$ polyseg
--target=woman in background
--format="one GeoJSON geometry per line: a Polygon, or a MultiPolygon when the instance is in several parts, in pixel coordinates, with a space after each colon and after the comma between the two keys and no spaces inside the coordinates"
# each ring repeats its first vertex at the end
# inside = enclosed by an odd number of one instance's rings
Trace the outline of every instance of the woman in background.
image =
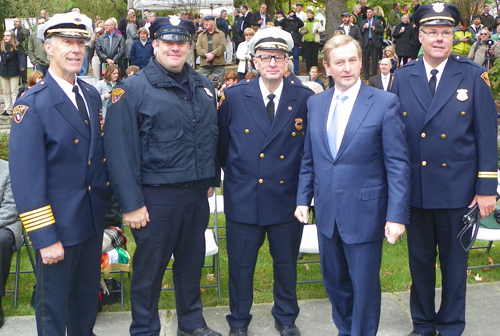
{"type": "Polygon", "coordinates": [[[4,97],[5,109],[2,115],[12,115],[13,106],[18,94],[20,73],[26,69],[26,57],[17,40],[13,31],[8,30],[3,32],[3,38],[0,45],[0,74],[4,97]]]}
{"type": "Polygon", "coordinates": [[[142,69],[148,64],[150,60],[153,55],[153,51],[152,42],[148,37],[148,31],[143,27],[137,31],[139,38],[134,41],[131,47],[130,52],[130,65],[135,65],[142,69]]]}
{"type": "Polygon", "coordinates": [[[35,70],[28,75],[28,83],[27,87],[24,86],[19,89],[18,94],[16,99],[25,95],[26,91],[31,88],[44,78],[44,74],[41,71],[35,70]]]}
{"type": "Polygon", "coordinates": [[[391,61],[392,66],[390,72],[393,73],[397,69],[399,64],[399,60],[398,56],[397,56],[393,45],[388,45],[384,50],[384,58],[389,58],[391,61]]]}
{"type": "Polygon", "coordinates": [[[121,73],[119,68],[115,65],[108,65],[103,79],[95,84],[95,86],[99,93],[101,97],[102,103],[102,117],[104,122],[106,114],[107,109],[107,105],[113,89],[117,82],[120,78],[121,73]]]}
{"type": "Polygon", "coordinates": [[[135,14],[129,14],[127,17],[127,21],[126,34],[127,38],[125,44],[125,57],[124,55],[125,61],[124,59],[125,64],[125,68],[128,67],[129,63],[130,56],[130,52],[133,42],[138,39],[138,32],[136,22],[137,19],[135,14]]]}
{"type": "Polygon", "coordinates": [[[251,71],[252,67],[251,62],[251,58],[248,47],[248,43],[255,34],[255,31],[251,28],[245,28],[244,33],[245,41],[239,44],[236,54],[237,59],[239,60],[238,69],[237,68],[238,74],[238,79],[241,80],[245,78],[245,74],[251,71]]]}
{"type": "Polygon", "coordinates": [[[104,21],[100,20],[95,22],[95,26],[94,33],[90,41],[90,45],[92,52],[91,54],[93,55],[91,63],[92,63],[92,67],[94,76],[98,79],[102,78],[101,77],[101,63],[99,58],[95,52],[95,45],[98,38],[100,36],[105,32],[104,29],[104,21]]]}

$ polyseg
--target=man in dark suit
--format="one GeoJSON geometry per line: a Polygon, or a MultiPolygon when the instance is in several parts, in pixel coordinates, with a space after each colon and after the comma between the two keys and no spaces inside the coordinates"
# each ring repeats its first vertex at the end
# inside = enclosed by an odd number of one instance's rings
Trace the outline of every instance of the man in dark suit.
{"type": "Polygon", "coordinates": [[[259,29],[265,29],[268,22],[272,22],[270,16],[266,13],[267,9],[267,5],[263,3],[263,4],[260,5],[260,10],[257,12],[252,14],[250,22],[251,25],[259,27],[259,29]]]}
{"type": "Polygon", "coordinates": [[[380,67],[381,74],[374,76],[370,77],[369,82],[369,86],[370,86],[386,91],[390,91],[393,83],[394,75],[390,73],[392,65],[390,58],[385,58],[380,61],[379,69],[380,67]]]}
{"type": "Polygon", "coordinates": [[[367,86],[360,80],[361,66],[361,48],[350,36],[338,35],[328,41],[324,47],[324,65],[335,81],[335,88],[311,97],[307,103],[309,128],[306,137],[298,187],[296,216],[302,223],[308,223],[309,206],[313,197],[318,234],[322,272],[326,291],[332,305],[332,316],[340,335],[375,336],[379,325],[381,302],[381,292],[379,275],[382,256],[382,246],[384,235],[392,245],[404,231],[408,220],[408,208],[410,177],[409,160],[402,117],[397,96],[367,86]]]}
{"type": "Polygon", "coordinates": [[[362,40],[361,45],[363,52],[362,59],[363,57],[363,68],[364,76],[366,80],[372,75],[377,74],[377,69],[381,46],[380,34],[383,34],[384,29],[382,21],[373,17],[373,11],[370,9],[366,10],[367,19],[362,21],[361,28],[362,40]],[[370,75],[370,60],[372,70],[370,75]]]}
{"type": "Polygon", "coordinates": [[[347,12],[343,12],[345,13],[342,13],[342,21],[343,23],[336,29],[342,32],[343,34],[348,35],[354,38],[359,43],[361,43],[361,34],[360,30],[358,26],[350,22],[351,13],[347,12]]]}
{"type": "Polygon", "coordinates": [[[227,221],[227,246],[229,270],[229,293],[231,314],[226,317],[231,328],[229,336],[246,336],[252,316],[250,312],[253,299],[253,276],[259,250],[267,236],[274,263],[274,305],[272,312],[275,319],[275,326],[282,336],[299,336],[300,332],[295,323],[299,310],[296,293],[296,264],[303,226],[294,216],[296,189],[304,139],[307,127],[306,100],[314,93],[297,81],[283,77],[289,60],[288,55],[294,44],[290,34],[274,26],[258,31],[249,43],[249,51],[254,57],[253,62],[260,75],[256,79],[232,86],[225,91],[219,111],[219,160],[225,172],[224,187],[225,212],[227,221]]]}
{"type": "Polygon", "coordinates": [[[471,232],[466,232],[461,239],[456,238],[464,226],[462,219],[472,206],[478,204],[482,218],[495,209],[497,180],[497,113],[490,89],[488,75],[482,67],[461,56],[451,55],[453,42],[453,27],[460,22],[460,14],[456,6],[438,2],[421,6],[415,14],[415,24],[419,26],[419,36],[423,49],[423,58],[415,62],[411,62],[396,72],[392,90],[400,98],[406,129],[406,133],[411,159],[411,176],[410,223],[408,227],[408,249],[412,281],[410,303],[414,331],[409,335],[461,335],[465,327],[465,311],[468,253],[462,246],[470,242],[471,232]],[[437,314],[435,307],[436,258],[438,249],[442,279],[442,301],[437,314]]]}
{"type": "MultiPolygon", "coordinates": [[[[14,21],[14,28],[10,30],[14,31],[14,35],[15,35],[18,42],[19,42],[20,46],[24,53],[25,63],[26,65],[27,59],[28,43],[28,39],[30,35],[30,31],[28,29],[24,28],[19,18],[15,18],[14,21]]],[[[27,85],[27,68],[25,67],[21,72],[21,84],[25,86],[27,85]]]]}
{"type": "Polygon", "coordinates": [[[77,79],[84,58],[85,40],[90,39],[91,24],[82,24],[84,17],[76,12],[56,14],[38,29],[38,37],[45,40],[45,49],[50,58],[50,66],[47,76],[17,101],[14,107],[9,146],[9,160],[12,188],[20,218],[36,252],[36,264],[37,286],[34,294],[38,335],[92,335],[98,308],[97,296],[100,283],[100,260],[104,227],[111,193],[107,178],[100,120],[101,98],[93,86],[77,79]]]}

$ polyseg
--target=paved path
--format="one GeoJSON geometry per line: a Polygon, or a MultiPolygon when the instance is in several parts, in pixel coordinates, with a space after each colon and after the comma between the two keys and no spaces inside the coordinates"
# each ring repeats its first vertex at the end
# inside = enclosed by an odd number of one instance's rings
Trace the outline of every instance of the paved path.
{"type": "MultiPolygon", "coordinates": [[[[472,285],[468,287],[467,298],[467,327],[464,336],[500,336],[500,282],[496,283],[472,285]]],[[[400,336],[407,335],[412,329],[409,311],[409,291],[399,293],[383,293],[382,298],[382,310],[380,326],[378,336],[400,336]]],[[[338,334],[331,320],[331,308],[327,299],[299,301],[301,311],[296,325],[301,329],[302,336],[333,336],[338,334]]],[[[129,335],[128,330],[131,319],[130,312],[121,312],[117,313],[103,313],[99,314],[94,332],[100,336],[124,336],[129,335]]],[[[274,327],[274,322],[270,312],[272,304],[259,304],[252,307],[253,320],[249,330],[249,336],[279,336],[274,327]]],[[[0,329],[0,336],[36,336],[34,316],[28,317],[7,317],[4,327],[0,329]]],[[[204,316],[209,326],[227,336],[229,331],[225,317],[229,311],[228,306],[204,308],[204,316]]],[[[176,336],[177,322],[175,311],[160,311],[162,329],[160,336],[176,336]]],[[[436,303],[439,304],[440,290],[437,290],[436,303]]]]}

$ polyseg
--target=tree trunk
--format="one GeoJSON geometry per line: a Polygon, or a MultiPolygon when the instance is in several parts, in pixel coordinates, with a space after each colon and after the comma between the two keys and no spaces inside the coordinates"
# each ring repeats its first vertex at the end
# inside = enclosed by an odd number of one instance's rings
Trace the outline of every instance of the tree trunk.
{"type": "Polygon", "coordinates": [[[335,29],[340,25],[342,21],[341,14],[345,11],[347,11],[347,0],[325,0],[326,14],[326,28],[325,26],[326,38],[327,40],[334,36],[335,29]]]}
{"type": "Polygon", "coordinates": [[[270,18],[271,18],[271,22],[275,22],[274,21],[273,19],[276,11],[275,7],[276,3],[276,0],[265,0],[265,2],[264,2],[267,6],[267,12],[265,13],[269,14],[270,18]]]}

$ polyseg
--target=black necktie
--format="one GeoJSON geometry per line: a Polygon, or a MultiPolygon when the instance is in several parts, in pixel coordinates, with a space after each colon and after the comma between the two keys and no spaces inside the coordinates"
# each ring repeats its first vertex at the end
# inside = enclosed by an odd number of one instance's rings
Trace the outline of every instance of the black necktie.
{"type": "Polygon", "coordinates": [[[266,97],[268,97],[269,101],[267,105],[266,106],[266,110],[269,118],[271,122],[272,123],[274,119],[275,110],[275,106],[273,100],[275,97],[275,95],[274,94],[270,94],[266,97]]]}
{"type": "Polygon", "coordinates": [[[438,70],[436,69],[432,69],[431,71],[431,75],[432,75],[429,81],[429,86],[431,93],[432,96],[434,96],[435,92],[437,79],[436,75],[438,72],[438,70]]]}
{"type": "Polygon", "coordinates": [[[76,101],[79,113],[86,124],[89,125],[88,116],[84,101],[79,92],[78,86],[76,85],[75,85],[72,90],[75,94],[76,101]]]}

